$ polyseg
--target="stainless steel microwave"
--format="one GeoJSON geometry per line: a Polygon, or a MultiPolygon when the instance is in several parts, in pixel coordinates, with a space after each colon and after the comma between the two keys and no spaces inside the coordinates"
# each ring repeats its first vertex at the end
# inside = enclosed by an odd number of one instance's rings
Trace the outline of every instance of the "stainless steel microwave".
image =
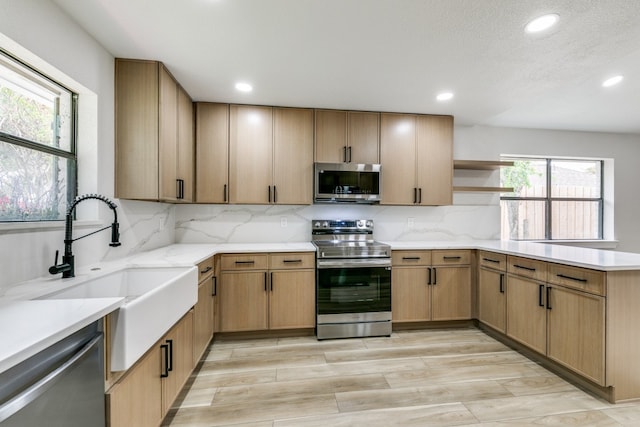
{"type": "Polygon", "coordinates": [[[336,163],[315,163],[314,172],[314,203],[367,203],[372,204],[379,203],[381,199],[381,164],[336,163]]]}

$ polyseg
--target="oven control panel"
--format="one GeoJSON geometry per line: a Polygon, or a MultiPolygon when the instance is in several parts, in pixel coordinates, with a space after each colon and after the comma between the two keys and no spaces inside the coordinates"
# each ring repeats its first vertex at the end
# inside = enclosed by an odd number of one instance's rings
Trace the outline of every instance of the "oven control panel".
{"type": "Polygon", "coordinates": [[[349,233],[367,232],[372,233],[373,231],[373,220],[369,219],[339,220],[315,219],[312,222],[312,232],[319,232],[324,233],[328,232],[349,233]]]}

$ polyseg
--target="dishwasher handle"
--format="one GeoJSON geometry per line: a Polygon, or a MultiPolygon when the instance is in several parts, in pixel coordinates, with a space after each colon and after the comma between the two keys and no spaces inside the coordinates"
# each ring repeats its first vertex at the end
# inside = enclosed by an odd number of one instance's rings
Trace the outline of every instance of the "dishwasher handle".
{"type": "Polygon", "coordinates": [[[49,373],[36,382],[19,394],[8,401],[0,407],[0,422],[4,421],[18,412],[34,401],[61,380],[66,370],[83,361],[95,347],[102,343],[103,333],[99,333],[93,338],[87,344],[68,360],[55,370],[49,373]]]}

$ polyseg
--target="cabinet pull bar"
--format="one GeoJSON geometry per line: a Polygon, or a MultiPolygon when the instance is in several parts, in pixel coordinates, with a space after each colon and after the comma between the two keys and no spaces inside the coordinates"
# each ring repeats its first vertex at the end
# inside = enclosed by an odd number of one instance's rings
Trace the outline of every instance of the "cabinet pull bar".
{"type": "Polygon", "coordinates": [[[550,300],[551,287],[547,287],[546,290],[546,307],[549,311],[550,310],[552,309],[551,305],[550,300]]]}
{"type": "Polygon", "coordinates": [[[267,272],[264,272],[264,290],[266,293],[268,289],[267,284],[267,272]]]}
{"type": "Polygon", "coordinates": [[[227,184],[224,184],[223,189],[223,200],[226,204],[227,200],[227,184]]]}
{"type": "Polygon", "coordinates": [[[268,186],[268,203],[271,203],[271,186],[268,186]]]}
{"type": "Polygon", "coordinates": [[[217,278],[216,276],[212,276],[213,284],[213,289],[212,296],[217,296],[217,278]]]}
{"type": "Polygon", "coordinates": [[[491,259],[489,258],[484,258],[483,256],[483,261],[491,262],[494,263],[498,264],[501,262],[498,260],[491,259]]]}
{"type": "Polygon", "coordinates": [[[461,256],[444,256],[443,259],[446,260],[460,260],[461,258],[461,256]]]}
{"type": "Polygon", "coordinates": [[[348,152],[348,158],[347,162],[350,163],[351,163],[352,159],[352,148],[350,145],[347,150],[348,152]]]}
{"type": "Polygon", "coordinates": [[[176,198],[178,199],[182,198],[180,196],[180,179],[176,179],[176,198]]]}
{"type": "Polygon", "coordinates": [[[539,285],[539,306],[541,307],[545,307],[544,299],[543,298],[543,294],[545,286],[545,285],[540,284],[542,285],[539,285]]]}
{"type": "Polygon", "coordinates": [[[343,162],[347,163],[347,147],[345,146],[343,146],[343,162]]]}
{"type": "Polygon", "coordinates": [[[417,188],[414,187],[414,192],[413,203],[416,204],[417,202],[417,188]]]}
{"type": "Polygon", "coordinates": [[[276,203],[277,203],[277,189],[275,185],[273,187],[273,202],[276,203]]]}
{"type": "Polygon", "coordinates": [[[209,266],[203,270],[200,271],[201,274],[203,274],[207,273],[213,269],[211,268],[213,267],[209,266]]]}
{"type": "Polygon", "coordinates": [[[421,259],[421,257],[402,257],[402,260],[407,261],[416,261],[421,259]]]}
{"type": "Polygon", "coordinates": [[[301,263],[302,261],[302,259],[296,259],[288,260],[290,259],[286,259],[282,261],[284,262],[282,263],[301,263]]]}
{"type": "Polygon", "coordinates": [[[168,350],[169,354],[167,367],[167,371],[170,372],[173,370],[173,340],[169,339],[165,341],[168,345],[168,350]]]}
{"type": "Polygon", "coordinates": [[[432,269],[431,267],[427,267],[428,273],[428,280],[427,284],[430,285],[432,284],[432,269]]]}
{"type": "Polygon", "coordinates": [[[575,281],[583,283],[585,283],[589,280],[586,279],[578,278],[562,274],[557,274],[557,277],[575,281]]]}
{"type": "Polygon", "coordinates": [[[435,267],[433,267],[433,283],[431,284],[436,285],[437,285],[437,268],[435,267]]]}
{"type": "Polygon", "coordinates": [[[253,264],[256,262],[253,260],[250,260],[246,261],[235,261],[235,264],[253,264]]]}
{"type": "Polygon", "coordinates": [[[501,293],[505,293],[504,284],[504,274],[502,273],[500,273],[499,280],[499,292],[501,293]]]}
{"type": "Polygon", "coordinates": [[[168,370],[169,348],[167,344],[161,344],[160,347],[163,351],[164,357],[164,368],[162,373],[161,374],[161,378],[165,378],[169,377],[168,370]]]}
{"type": "Polygon", "coordinates": [[[534,272],[537,270],[534,268],[532,268],[515,264],[514,263],[514,267],[520,269],[526,270],[529,271],[534,272]]]}
{"type": "Polygon", "coordinates": [[[422,202],[422,188],[418,188],[418,204],[421,204],[422,202]]]}
{"type": "Polygon", "coordinates": [[[270,281],[269,279],[270,285],[270,291],[273,292],[273,272],[271,272],[270,275],[270,281]]]}

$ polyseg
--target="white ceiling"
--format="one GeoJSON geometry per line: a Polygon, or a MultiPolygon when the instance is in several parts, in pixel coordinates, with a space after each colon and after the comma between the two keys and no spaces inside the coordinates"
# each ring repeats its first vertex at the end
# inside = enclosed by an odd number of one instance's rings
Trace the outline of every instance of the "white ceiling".
{"type": "Polygon", "coordinates": [[[640,133],[640,0],[53,0],[116,57],[162,60],[195,100],[254,104],[442,114],[453,114],[457,124],[640,133]],[[522,30],[530,19],[551,12],[561,15],[559,23],[544,34],[528,35],[522,30]],[[607,89],[601,87],[602,80],[618,73],[626,77],[620,85],[607,89]],[[247,81],[254,85],[253,93],[239,93],[233,88],[236,81],[247,81]],[[435,102],[436,93],[446,90],[454,91],[455,98],[445,103],[435,102]]]}

